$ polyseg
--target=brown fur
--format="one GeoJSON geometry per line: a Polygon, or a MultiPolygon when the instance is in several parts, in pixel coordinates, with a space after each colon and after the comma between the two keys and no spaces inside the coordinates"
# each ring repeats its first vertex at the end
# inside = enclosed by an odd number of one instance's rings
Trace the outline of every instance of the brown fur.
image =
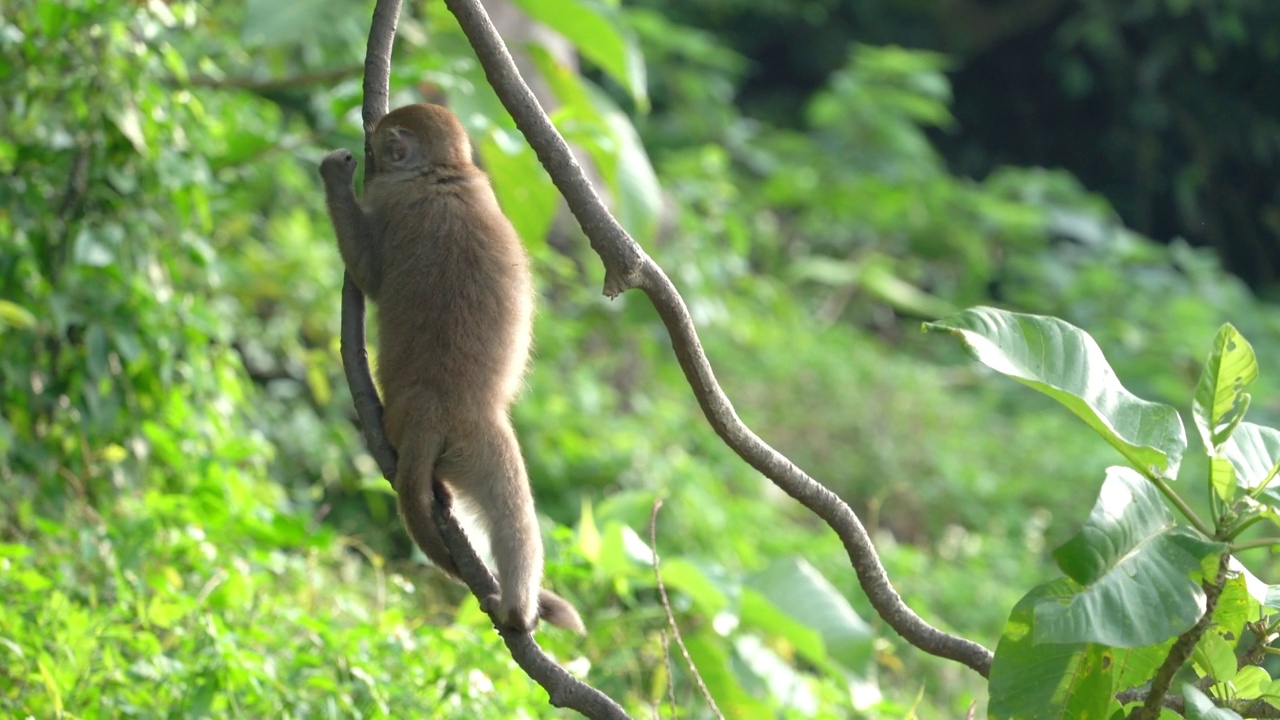
{"type": "Polygon", "coordinates": [[[520,388],[529,352],[534,297],[527,255],[509,220],[501,212],[486,175],[472,164],[469,141],[459,121],[444,107],[422,104],[400,108],[383,117],[373,136],[375,175],[368,181],[362,202],[356,202],[351,184],[356,161],[347,150],[333,151],[320,164],[329,210],[348,273],[377,307],[379,381],[386,403],[384,426],[388,439],[400,454],[395,484],[402,516],[414,540],[437,566],[456,577],[458,571],[431,517],[431,483],[438,480],[478,512],[482,529],[489,537],[502,593],[484,602],[508,627],[530,630],[539,618],[581,632],[583,622],[568,601],[540,588],[544,553],[526,472],[508,410],[520,388]]]}

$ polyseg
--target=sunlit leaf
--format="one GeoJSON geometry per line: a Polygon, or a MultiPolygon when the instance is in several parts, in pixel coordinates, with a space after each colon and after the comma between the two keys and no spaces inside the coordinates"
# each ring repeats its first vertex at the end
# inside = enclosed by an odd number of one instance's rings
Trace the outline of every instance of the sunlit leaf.
{"type": "Polygon", "coordinates": [[[1228,503],[1233,500],[1237,484],[1237,478],[1235,468],[1228,459],[1221,457],[1209,457],[1209,475],[1210,483],[1215,493],[1223,502],[1228,503]]]}
{"type": "Polygon", "coordinates": [[[1192,656],[1192,660],[1200,672],[1212,678],[1214,682],[1228,682],[1234,679],[1237,673],[1237,663],[1232,645],[1227,642],[1222,636],[1216,633],[1206,633],[1197,644],[1192,656]]]}
{"type": "Polygon", "coordinates": [[[1206,448],[1213,452],[1224,443],[1244,417],[1250,402],[1250,395],[1244,390],[1258,378],[1258,365],[1251,346],[1231,324],[1224,324],[1217,333],[1213,347],[1206,361],[1194,395],[1192,411],[1196,427],[1206,448]]]}
{"type": "Polygon", "coordinates": [[[642,244],[650,240],[655,232],[661,209],[660,186],[642,142],[629,117],[618,108],[608,95],[586,81],[572,69],[561,64],[543,48],[531,47],[530,55],[562,105],[551,116],[567,139],[587,152],[599,171],[612,194],[611,206],[620,223],[642,244]]]}
{"type": "Polygon", "coordinates": [[[647,85],[644,62],[638,43],[620,16],[617,9],[593,0],[516,0],[517,4],[532,17],[560,33],[571,42],[581,54],[595,64],[628,92],[642,110],[648,108],[647,85]]]}
{"type": "Polygon", "coordinates": [[[1229,709],[1216,707],[1211,699],[1191,684],[1183,684],[1183,693],[1186,706],[1186,712],[1185,717],[1189,720],[1243,720],[1239,714],[1229,709]]]}
{"type": "Polygon", "coordinates": [[[36,316],[23,306],[11,301],[0,299],[0,328],[7,326],[22,329],[29,329],[36,325],[36,316]]]}
{"type": "MultiPolygon", "coordinates": [[[[1240,423],[1221,448],[1221,456],[1226,458],[1235,469],[1236,481],[1241,488],[1251,491],[1270,478],[1277,461],[1280,460],[1280,431],[1245,421],[1240,423]]],[[[1264,494],[1274,501],[1280,500],[1280,484],[1271,479],[1264,494]]]]}
{"type": "Polygon", "coordinates": [[[1037,606],[1037,640],[1044,642],[1094,642],[1115,647],[1138,647],[1158,643],[1191,627],[1204,611],[1205,593],[1191,575],[1199,570],[1201,560],[1222,548],[1177,524],[1152,483],[1127,467],[1111,467],[1097,501],[1081,532],[1053,552],[1061,569],[1082,587],[1071,597],[1046,600],[1037,606]]]}
{"type": "Polygon", "coordinates": [[[795,620],[817,631],[831,656],[839,660],[850,670],[861,672],[871,658],[875,633],[850,605],[842,593],[815,568],[801,558],[783,558],[774,561],[762,572],[752,577],[749,584],[768,598],[769,602],[795,620]]]}
{"type": "Polygon", "coordinates": [[[1057,318],[1015,313],[979,306],[939,321],[925,324],[926,330],[954,333],[980,362],[1056,399],[1082,419],[1143,472],[1174,479],[1186,445],[1185,429],[1174,407],[1139,399],[1124,388],[1097,345],[1087,333],[1057,318]]]}
{"type": "Polygon", "coordinates": [[[1064,578],[1037,587],[1020,600],[1011,613],[996,650],[989,681],[989,715],[996,720],[1031,718],[1106,717],[1113,706],[1114,651],[1081,642],[1043,643],[1036,642],[1037,605],[1072,596],[1075,584],[1064,578]]]}
{"type": "Polygon", "coordinates": [[[1261,697],[1269,690],[1272,680],[1268,672],[1262,667],[1255,665],[1250,665],[1239,669],[1235,677],[1230,683],[1227,689],[1238,698],[1245,699],[1252,699],[1261,697]]]}

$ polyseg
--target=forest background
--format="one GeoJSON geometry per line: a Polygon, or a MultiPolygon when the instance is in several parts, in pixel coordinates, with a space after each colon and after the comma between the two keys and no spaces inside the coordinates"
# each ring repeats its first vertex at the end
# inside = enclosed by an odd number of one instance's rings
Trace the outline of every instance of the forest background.
{"type": "MultiPolygon", "coordinates": [[[[1280,387],[1266,369],[1279,354],[1280,116],[1280,6],[1260,0],[751,2],[646,0],[625,4],[523,0],[516,4],[571,43],[580,66],[537,38],[521,47],[553,98],[556,124],[592,161],[619,217],[684,293],[722,384],[750,426],[861,512],[899,593],[927,620],[992,647],[1025,589],[1057,575],[1047,553],[1078,529],[1115,454],[1058,406],[983,373],[953,345],[919,333],[919,323],[977,303],[1063,317],[1091,332],[1131,391],[1185,409],[1214,331],[1229,320],[1251,341],[1264,367],[1252,410],[1263,423],[1280,420],[1280,387]]],[[[0,715],[20,717],[555,717],[544,692],[515,667],[475,602],[416,558],[395,516],[394,498],[360,440],[337,354],[340,267],[314,167],[330,147],[359,147],[360,78],[370,2],[126,2],[17,0],[0,7],[0,715]]],[[[559,210],[554,189],[489,89],[451,16],[436,2],[406,2],[392,75],[393,104],[442,97],[463,119],[534,259],[541,299],[535,363],[515,418],[546,525],[549,581],[586,613],[588,637],[542,632],[544,647],[640,716],[664,701],[670,684],[686,718],[703,711],[691,678],[664,652],[664,619],[647,557],[649,509],[663,497],[657,547],[683,635],[712,694],[737,717],[956,717],[987,696],[983,678],[906,646],[870,611],[837,538],[728,451],[701,418],[654,311],[636,297],[601,298],[602,269],[559,210]]],[[[1266,552],[1253,551],[1254,570],[1269,580],[1266,552]]],[[[1206,474],[1188,461],[1187,483],[1206,474]]]]}

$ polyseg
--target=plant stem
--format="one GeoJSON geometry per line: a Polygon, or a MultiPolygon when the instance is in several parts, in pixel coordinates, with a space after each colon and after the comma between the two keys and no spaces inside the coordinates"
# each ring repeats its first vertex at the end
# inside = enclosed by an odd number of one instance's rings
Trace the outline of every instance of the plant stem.
{"type": "Polygon", "coordinates": [[[1186,502],[1172,490],[1168,483],[1159,477],[1151,477],[1150,479],[1167,499],[1174,504],[1185,517],[1201,532],[1207,537],[1212,538],[1216,537],[1214,530],[1200,518],[1186,502]]]}
{"type": "Polygon", "coordinates": [[[1280,545],[1280,538],[1274,537],[1253,540],[1238,544],[1233,544],[1231,547],[1233,553],[1244,550],[1280,545]]]}

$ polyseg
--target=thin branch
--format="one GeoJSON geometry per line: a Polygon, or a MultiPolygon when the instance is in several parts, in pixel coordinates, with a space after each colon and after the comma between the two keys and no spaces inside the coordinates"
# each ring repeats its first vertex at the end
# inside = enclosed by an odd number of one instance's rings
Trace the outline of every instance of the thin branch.
{"type": "Polygon", "coordinates": [[[656,525],[658,513],[662,505],[662,498],[656,498],[652,507],[649,527],[653,569],[662,604],[669,626],[687,665],[697,685],[716,717],[724,720],[724,715],[719,709],[690,655],[680,632],[674,616],[660,571],[660,559],[657,551],[656,534],[656,525]]]}
{"type": "MultiPolygon", "coordinates": [[[[386,479],[394,481],[398,455],[385,436],[382,419],[383,409],[370,373],[366,344],[365,319],[365,298],[347,273],[343,273],[342,306],[340,344],[344,370],[368,448],[386,479]]],[[[374,171],[374,157],[372,149],[372,133],[378,122],[388,111],[389,80],[392,49],[402,0],[376,0],[366,53],[362,115],[365,143],[365,181],[369,181],[374,171]]]]}
{"type": "Polygon", "coordinates": [[[1237,553],[1246,550],[1280,545],[1280,538],[1274,537],[1265,537],[1236,544],[1232,544],[1232,552],[1237,553]]]}
{"type": "MultiPolygon", "coordinates": [[[[531,634],[510,629],[495,622],[495,626],[516,663],[536,682],[548,691],[551,705],[558,707],[573,709],[586,716],[598,720],[630,720],[623,708],[605,694],[572,676],[543,652],[531,634]]],[[[451,499],[442,483],[433,483],[433,517],[464,581],[478,599],[499,594],[499,585],[475,551],[451,511],[451,499]]]]}
{"type": "MultiPolygon", "coordinates": [[[[660,634],[662,646],[664,663],[667,674],[667,694],[672,720],[677,720],[678,716],[674,680],[674,670],[669,649],[669,638],[667,633],[664,628],[660,634]]],[[[660,702],[655,702],[654,709],[655,716],[659,715],[660,702]]]]}
{"type": "Polygon", "coordinates": [[[930,654],[960,662],[986,677],[989,673],[993,653],[975,642],[943,632],[925,622],[903,602],[891,585],[862,523],[847,504],[754,434],[740,419],[716,380],[697,335],[685,303],[669,279],[610,214],[519,73],[479,0],[445,0],[475,51],[488,80],[558,188],[606,269],[604,293],[611,298],[630,288],[640,288],[651,300],[670,333],[675,354],[703,411],[716,433],[745,461],[826,522],[841,539],[865,593],[882,619],[911,644],[930,654]]]}

